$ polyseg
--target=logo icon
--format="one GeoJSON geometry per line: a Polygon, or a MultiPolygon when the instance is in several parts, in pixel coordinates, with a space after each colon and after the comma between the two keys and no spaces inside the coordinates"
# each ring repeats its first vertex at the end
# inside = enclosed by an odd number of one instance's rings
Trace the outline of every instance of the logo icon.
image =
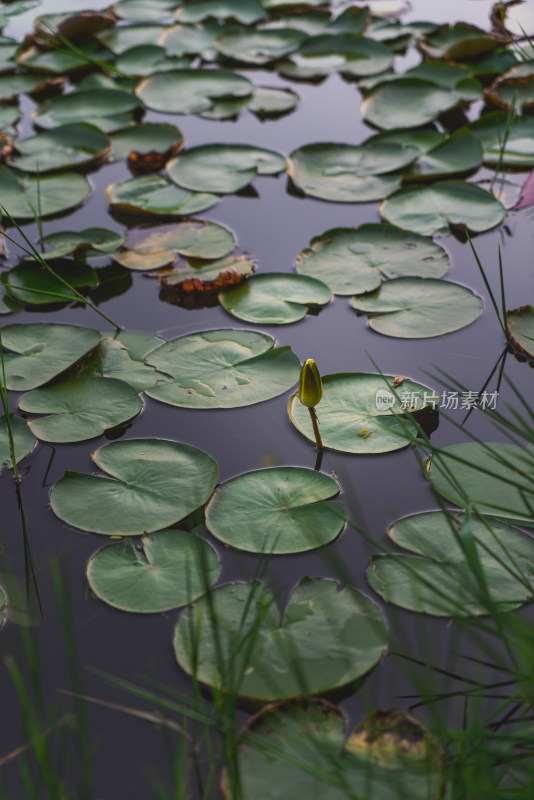
{"type": "Polygon", "coordinates": [[[376,393],[375,401],[377,410],[382,411],[387,411],[393,407],[395,403],[395,397],[392,393],[385,389],[379,389],[376,393]]]}

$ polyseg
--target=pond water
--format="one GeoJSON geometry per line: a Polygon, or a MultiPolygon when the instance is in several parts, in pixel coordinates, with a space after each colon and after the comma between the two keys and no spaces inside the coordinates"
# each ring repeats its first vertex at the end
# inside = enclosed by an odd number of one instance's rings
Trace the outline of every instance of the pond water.
{"type": "MultiPolygon", "coordinates": [[[[462,683],[392,655],[396,651],[472,679],[492,680],[500,673],[465,660],[462,655],[493,662],[505,657],[472,621],[461,623],[412,613],[383,602],[367,583],[365,572],[371,554],[382,551],[387,526],[402,516],[436,508],[432,493],[411,447],[389,454],[359,456],[325,450],[321,471],[338,477],[350,521],[367,533],[367,540],[349,525],[329,547],[303,555],[275,556],[265,567],[265,575],[283,607],[301,577],[337,577],[340,564],[354,585],[383,608],[391,636],[390,652],[368,676],[358,692],[340,692],[334,696],[354,724],[372,708],[410,708],[425,686],[430,693],[461,690],[462,683]]],[[[105,543],[103,537],[69,528],[49,508],[49,488],[68,470],[92,472],[90,452],[108,442],[103,437],[79,444],[41,445],[21,466],[25,516],[43,613],[36,635],[39,651],[38,667],[45,704],[51,705],[70,684],[62,627],[50,570],[51,558],[59,564],[69,600],[77,659],[83,667],[83,693],[105,701],[153,711],[154,706],[111,686],[97,674],[99,670],[140,684],[147,677],[189,693],[191,679],[177,666],[170,643],[178,611],[151,615],[128,614],[108,607],[89,593],[85,575],[88,558],[105,543]]],[[[262,325],[258,328],[274,337],[279,345],[290,345],[301,361],[313,357],[323,373],[374,372],[373,361],[385,374],[407,376],[439,391],[444,389],[435,376],[443,369],[469,390],[481,392],[505,346],[487,291],[468,244],[450,235],[438,239],[452,259],[447,279],[470,287],[484,299],[484,312],[472,325],[447,335],[426,339],[398,339],[379,335],[338,296],[319,313],[290,326],[262,325]]],[[[173,407],[145,397],[143,411],[125,430],[123,438],[163,437],[187,443],[207,451],[218,462],[220,483],[249,470],[278,465],[315,466],[316,449],[293,428],[285,411],[289,392],[263,403],[242,408],[201,411],[173,407]]],[[[252,144],[287,154],[306,143],[328,141],[357,144],[374,132],[362,119],[357,85],[334,73],[319,85],[289,80],[270,70],[238,70],[257,84],[295,88],[302,100],[296,110],[281,119],[262,121],[245,110],[236,121],[211,121],[192,115],[166,115],[147,110],[143,121],[172,121],[183,132],[187,148],[211,142],[252,144]]],[[[239,248],[257,259],[258,272],[293,272],[294,259],[312,238],[330,229],[381,221],[377,203],[355,204],[331,203],[290,193],[286,173],[256,178],[253,192],[229,195],[212,208],[195,216],[225,224],[235,233],[239,248]]],[[[134,800],[153,796],[154,777],[170,782],[169,765],[160,729],[145,721],[91,704],[87,705],[89,740],[97,745],[92,769],[94,797],[134,800]]],[[[167,339],[208,329],[252,327],[229,316],[220,306],[190,310],[162,301],[156,278],[132,272],[130,288],[99,306],[124,328],[156,333],[167,339]]],[[[507,308],[517,308],[532,299],[532,209],[510,212],[504,224],[472,240],[492,286],[499,291],[498,248],[502,251],[507,308]]],[[[122,232],[140,225],[139,218],[112,215],[105,200],[105,186],[131,177],[124,160],[90,173],[93,195],[69,216],[43,221],[44,234],[99,226],[122,232]]],[[[25,573],[21,520],[12,474],[5,468],[0,480],[1,532],[14,573],[22,579],[25,573]]],[[[402,20],[465,21],[487,28],[491,3],[486,0],[465,0],[442,5],[425,0],[413,4],[402,20]]],[[[468,440],[462,426],[482,440],[505,441],[507,436],[495,429],[480,412],[473,412],[464,424],[465,411],[450,412],[456,425],[441,418],[431,442],[440,446],[468,440]]],[[[55,311],[23,310],[2,319],[3,324],[45,321],[104,327],[91,309],[78,305],[55,311]]],[[[0,757],[25,741],[18,703],[4,667],[2,685],[4,723],[0,737],[0,757]]],[[[255,576],[259,557],[228,549],[210,537],[222,561],[219,584],[255,576]]],[[[85,3],[49,3],[12,20],[3,34],[20,38],[36,13],[83,9],[85,3]]],[[[505,377],[528,398],[532,396],[532,370],[509,354],[505,363],[505,377]]],[[[25,797],[15,759],[4,768],[2,795],[13,800],[25,797]]],[[[2,652],[23,659],[17,627],[8,622],[0,635],[2,652]]],[[[462,726],[463,696],[439,704],[439,714],[452,726],[462,726]]],[[[37,104],[25,97],[19,137],[33,133],[29,114],[37,104]]],[[[512,388],[505,379],[499,384],[499,409],[515,402],[512,388]]],[[[419,62],[414,49],[396,59],[399,72],[419,62]]],[[[24,224],[23,231],[34,242],[39,237],[36,224],[24,224]]],[[[241,704],[237,718],[243,723],[255,707],[241,704]]],[[[16,247],[8,244],[7,266],[17,263],[16,247]]],[[[424,706],[415,712],[423,722],[435,711],[424,706]]],[[[483,168],[469,180],[491,178],[493,171],[483,168]]],[[[527,170],[510,175],[521,186],[529,175],[527,170]]],[[[474,103],[468,115],[475,119],[481,107],[474,103]]],[[[497,375],[492,376],[487,390],[497,390],[497,375]]],[[[19,395],[11,392],[13,410],[19,395]]]]}

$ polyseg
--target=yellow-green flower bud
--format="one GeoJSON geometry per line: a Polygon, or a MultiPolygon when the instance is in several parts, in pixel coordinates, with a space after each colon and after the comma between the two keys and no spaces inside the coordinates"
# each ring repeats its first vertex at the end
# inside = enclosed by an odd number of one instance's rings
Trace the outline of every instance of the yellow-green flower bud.
{"type": "Polygon", "coordinates": [[[323,394],[322,381],[317,365],[313,359],[307,359],[303,365],[300,374],[298,396],[301,403],[309,408],[315,407],[321,399],[323,394]]]}

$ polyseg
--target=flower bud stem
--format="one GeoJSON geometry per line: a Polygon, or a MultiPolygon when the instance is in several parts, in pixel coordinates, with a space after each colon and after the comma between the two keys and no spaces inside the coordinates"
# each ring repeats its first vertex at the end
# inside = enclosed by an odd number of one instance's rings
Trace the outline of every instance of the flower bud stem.
{"type": "Polygon", "coordinates": [[[319,431],[317,415],[314,407],[310,407],[308,408],[312,423],[314,435],[316,440],[317,448],[321,452],[324,448],[324,446],[319,431]]]}

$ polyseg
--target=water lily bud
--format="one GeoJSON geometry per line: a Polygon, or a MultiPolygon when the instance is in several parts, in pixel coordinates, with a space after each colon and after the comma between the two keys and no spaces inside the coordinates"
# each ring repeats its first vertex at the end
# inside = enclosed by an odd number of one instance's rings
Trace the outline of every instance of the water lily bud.
{"type": "Polygon", "coordinates": [[[313,359],[307,359],[303,365],[300,374],[298,396],[301,403],[309,408],[315,407],[321,399],[323,394],[322,381],[317,365],[313,359]]]}

